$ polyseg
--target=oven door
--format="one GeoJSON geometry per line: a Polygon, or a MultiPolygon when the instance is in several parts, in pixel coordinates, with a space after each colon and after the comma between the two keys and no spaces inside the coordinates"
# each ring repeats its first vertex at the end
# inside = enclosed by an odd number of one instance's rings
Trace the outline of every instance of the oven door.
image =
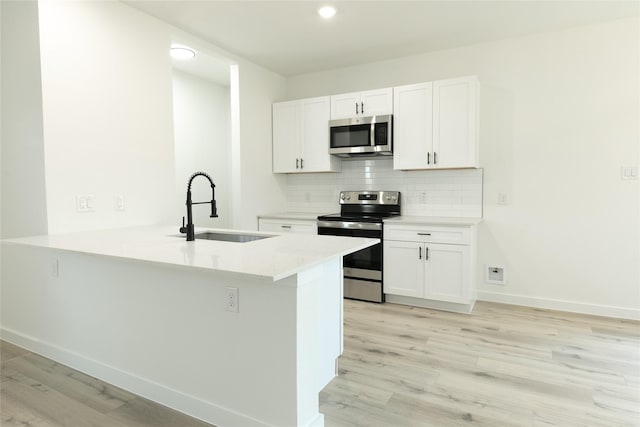
{"type": "MultiPolygon", "coordinates": [[[[374,302],[383,302],[384,298],[382,284],[382,244],[379,243],[370,247],[352,253],[343,257],[344,283],[344,294],[345,298],[349,298],[374,302]]],[[[371,230],[356,228],[335,228],[322,226],[319,221],[318,230],[318,234],[325,235],[377,238],[382,240],[382,231],[379,229],[375,230],[371,230]]]]}

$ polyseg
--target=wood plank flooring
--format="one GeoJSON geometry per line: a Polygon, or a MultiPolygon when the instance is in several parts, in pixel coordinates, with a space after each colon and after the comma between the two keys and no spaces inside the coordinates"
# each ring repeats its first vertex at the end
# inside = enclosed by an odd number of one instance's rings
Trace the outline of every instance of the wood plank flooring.
{"type": "Polygon", "coordinates": [[[537,427],[564,426],[640,426],[640,322],[481,302],[477,304],[470,316],[391,304],[375,305],[345,300],[345,351],[339,362],[339,375],[321,392],[321,411],[326,415],[326,426],[520,426],[537,427]]]}
{"type": "MultiPolygon", "coordinates": [[[[381,305],[345,300],[345,352],[339,360],[339,375],[320,394],[320,406],[327,427],[375,426],[469,426],[588,427],[640,426],[640,322],[481,302],[477,304],[470,316],[391,304],[381,305]]],[[[1,342],[0,426],[72,427],[93,426],[115,427],[134,426],[185,427],[209,425],[5,342],[1,342]]]]}

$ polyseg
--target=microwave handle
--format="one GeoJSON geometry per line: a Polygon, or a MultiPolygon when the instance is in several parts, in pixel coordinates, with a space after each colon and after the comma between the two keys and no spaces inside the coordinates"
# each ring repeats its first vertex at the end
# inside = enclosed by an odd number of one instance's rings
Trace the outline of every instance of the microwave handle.
{"type": "Polygon", "coordinates": [[[375,122],[372,122],[370,126],[370,146],[375,148],[376,144],[375,137],[375,122]]]}

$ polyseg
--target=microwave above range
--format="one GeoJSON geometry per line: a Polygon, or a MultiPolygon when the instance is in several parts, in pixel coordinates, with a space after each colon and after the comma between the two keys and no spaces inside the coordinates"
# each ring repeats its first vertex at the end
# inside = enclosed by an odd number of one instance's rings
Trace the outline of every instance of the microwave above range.
{"type": "Polygon", "coordinates": [[[341,157],[385,155],[392,155],[393,115],[378,115],[380,116],[361,117],[333,120],[329,120],[330,140],[329,153],[341,157]]]}

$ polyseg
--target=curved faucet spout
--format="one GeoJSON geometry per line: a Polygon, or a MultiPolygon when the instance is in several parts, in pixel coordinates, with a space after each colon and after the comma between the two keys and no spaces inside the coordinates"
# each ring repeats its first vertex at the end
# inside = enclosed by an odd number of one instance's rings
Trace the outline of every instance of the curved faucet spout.
{"type": "Polygon", "coordinates": [[[187,241],[191,241],[195,240],[194,226],[192,216],[192,204],[198,204],[211,203],[211,211],[210,218],[218,217],[215,196],[215,185],[209,175],[204,172],[195,172],[190,178],[188,182],[186,203],[187,209],[187,224],[180,228],[180,233],[186,233],[187,241]],[[210,202],[192,202],[191,191],[192,181],[198,176],[203,176],[209,181],[212,191],[212,198],[210,202]]]}

